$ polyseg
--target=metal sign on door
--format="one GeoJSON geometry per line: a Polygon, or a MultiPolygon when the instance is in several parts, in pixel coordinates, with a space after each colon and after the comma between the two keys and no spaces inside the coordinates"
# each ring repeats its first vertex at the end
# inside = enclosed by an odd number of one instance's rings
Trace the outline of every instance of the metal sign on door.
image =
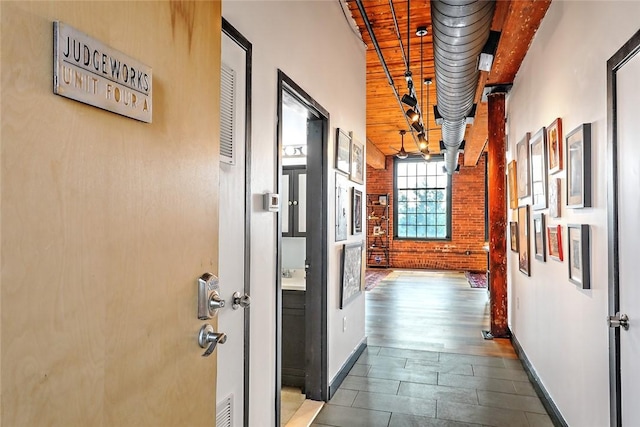
{"type": "Polygon", "coordinates": [[[148,123],[152,123],[152,69],[143,64],[62,22],[54,21],[54,67],[53,71],[54,93],[87,104],[148,123]]]}

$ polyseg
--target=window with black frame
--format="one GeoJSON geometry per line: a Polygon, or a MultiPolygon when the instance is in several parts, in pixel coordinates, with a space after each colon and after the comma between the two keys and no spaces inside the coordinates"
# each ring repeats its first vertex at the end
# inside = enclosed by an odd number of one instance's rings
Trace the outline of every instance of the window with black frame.
{"type": "Polygon", "coordinates": [[[442,156],[434,156],[430,160],[418,159],[395,160],[394,182],[395,196],[394,235],[396,239],[441,240],[450,240],[451,232],[451,177],[444,169],[444,160],[442,156]]]}

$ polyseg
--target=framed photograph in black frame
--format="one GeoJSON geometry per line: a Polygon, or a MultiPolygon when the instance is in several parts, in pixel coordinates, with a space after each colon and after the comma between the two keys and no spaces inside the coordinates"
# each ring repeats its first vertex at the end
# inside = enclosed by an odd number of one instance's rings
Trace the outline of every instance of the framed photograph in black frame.
{"type": "Polygon", "coordinates": [[[337,242],[347,240],[348,228],[349,200],[349,188],[347,178],[340,173],[336,172],[335,193],[335,241],[337,242]]]}
{"type": "Polygon", "coordinates": [[[529,240],[529,205],[518,207],[518,242],[519,264],[519,270],[528,276],[530,276],[529,240]]]}
{"type": "Polygon", "coordinates": [[[569,133],[566,138],[566,148],[567,164],[566,171],[567,181],[566,190],[567,206],[573,208],[578,208],[591,207],[591,123],[586,123],[581,125],[569,133]]]}
{"type": "Polygon", "coordinates": [[[350,169],[351,139],[348,133],[343,130],[344,129],[337,128],[336,133],[336,145],[335,168],[343,173],[350,174],[350,169]]]}
{"type": "Polygon", "coordinates": [[[359,243],[345,244],[343,246],[341,265],[342,269],[342,275],[341,298],[340,309],[342,309],[350,302],[361,292],[362,272],[362,242],[359,243]]]}
{"type": "Polygon", "coordinates": [[[530,142],[530,153],[531,185],[532,209],[538,210],[547,208],[547,163],[546,159],[547,155],[546,144],[546,131],[544,127],[531,137],[530,142]]]}
{"type": "Polygon", "coordinates": [[[583,289],[590,289],[590,262],[589,225],[583,224],[567,224],[568,234],[568,253],[569,275],[569,280],[583,289]]]}
{"type": "Polygon", "coordinates": [[[352,189],[352,204],[353,208],[352,217],[352,233],[353,235],[362,233],[362,192],[354,187],[352,189]]]}
{"type": "Polygon", "coordinates": [[[546,262],[545,241],[546,228],[545,227],[545,219],[544,214],[538,213],[533,215],[534,245],[534,255],[536,259],[546,262]]]}

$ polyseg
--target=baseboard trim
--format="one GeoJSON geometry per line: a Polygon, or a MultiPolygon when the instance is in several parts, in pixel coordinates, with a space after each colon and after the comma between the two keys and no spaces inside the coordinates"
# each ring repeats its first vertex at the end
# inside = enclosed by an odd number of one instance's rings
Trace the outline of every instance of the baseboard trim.
{"type": "Polygon", "coordinates": [[[511,334],[511,341],[516,353],[523,364],[525,370],[533,386],[543,405],[547,411],[555,427],[568,427],[567,423],[562,416],[559,410],[551,398],[541,381],[523,349],[514,334],[511,334]]]}
{"type": "Polygon", "coordinates": [[[365,337],[356,348],[355,350],[345,362],[337,374],[331,382],[329,388],[329,392],[328,401],[332,398],[356,362],[367,346],[367,337],[365,337]]]}

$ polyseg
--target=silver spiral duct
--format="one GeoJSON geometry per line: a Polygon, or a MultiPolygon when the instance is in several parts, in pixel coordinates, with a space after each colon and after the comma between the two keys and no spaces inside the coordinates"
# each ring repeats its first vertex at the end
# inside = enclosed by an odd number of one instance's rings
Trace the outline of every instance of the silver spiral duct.
{"type": "Polygon", "coordinates": [[[473,107],[479,72],[477,68],[479,56],[489,36],[494,10],[495,1],[479,0],[431,0],[431,9],[437,97],[437,108],[442,120],[442,140],[445,147],[445,168],[450,175],[457,169],[459,148],[464,138],[467,118],[473,107]]]}

